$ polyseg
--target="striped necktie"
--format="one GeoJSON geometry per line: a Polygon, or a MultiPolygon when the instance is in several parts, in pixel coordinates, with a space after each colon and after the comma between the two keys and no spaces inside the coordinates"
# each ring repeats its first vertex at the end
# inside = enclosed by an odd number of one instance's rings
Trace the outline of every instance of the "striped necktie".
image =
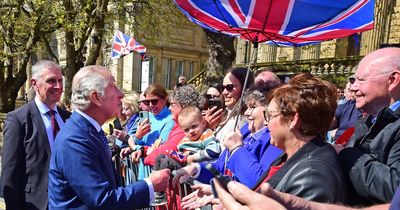
{"type": "Polygon", "coordinates": [[[50,121],[52,128],[53,135],[54,141],[58,132],[59,132],[60,128],[57,122],[55,116],[56,112],[57,111],[52,110],[48,111],[48,112],[50,116],[50,121]]]}

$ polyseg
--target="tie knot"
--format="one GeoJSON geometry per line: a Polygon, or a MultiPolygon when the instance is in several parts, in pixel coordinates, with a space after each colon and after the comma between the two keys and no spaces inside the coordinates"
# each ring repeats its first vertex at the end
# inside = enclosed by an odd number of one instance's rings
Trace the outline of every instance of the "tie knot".
{"type": "Polygon", "coordinates": [[[53,110],[49,110],[48,113],[50,116],[54,116],[56,113],[57,112],[53,110]]]}

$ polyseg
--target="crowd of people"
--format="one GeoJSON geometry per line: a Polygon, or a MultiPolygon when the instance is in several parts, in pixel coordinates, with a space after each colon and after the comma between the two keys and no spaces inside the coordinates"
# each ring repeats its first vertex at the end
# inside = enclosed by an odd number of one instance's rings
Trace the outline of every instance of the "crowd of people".
{"type": "Polygon", "coordinates": [[[255,76],[245,68],[236,67],[228,70],[221,83],[212,83],[203,94],[186,82],[186,78],[182,76],[170,94],[161,84],[151,84],[141,94],[133,92],[124,96],[109,69],[101,66],[84,66],[73,78],[71,102],[73,109],[69,111],[57,106],[63,91],[61,68],[53,62],[44,60],[33,65],[31,82],[35,95],[29,103],[7,115],[4,130],[4,144],[2,160],[1,191],[8,209],[130,209],[164,205],[171,209],[194,209],[212,204],[214,209],[350,209],[357,208],[380,209],[400,209],[400,48],[383,48],[370,53],[361,60],[354,75],[349,76],[344,93],[345,99],[338,98],[336,85],[308,73],[300,73],[284,83],[269,69],[263,70],[255,76]],[[189,183],[194,191],[181,198],[170,194],[183,183],[189,183]],[[227,185],[210,172],[210,166],[229,180],[227,185]]]}

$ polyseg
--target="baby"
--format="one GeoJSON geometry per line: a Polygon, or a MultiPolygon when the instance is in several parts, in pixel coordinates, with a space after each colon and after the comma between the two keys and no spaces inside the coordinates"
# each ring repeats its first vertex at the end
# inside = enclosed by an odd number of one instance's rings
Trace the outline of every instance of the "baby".
{"type": "Polygon", "coordinates": [[[167,155],[161,155],[157,157],[155,165],[153,169],[155,170],[159,170],[164,168],[168,168],[172,171],[180,168],[184,166],[188,163],[195,162],[209,161],[218,158],[221,151],[219,143],[216,139],[212,130],[206,129],[205,122],[202,116],[201,110],[196,107],[190,106],[183,109],[180,113],[178,117],[178,121],[179,125],[184,132],[185,136],[180,142],[177,147],[179,152],[172,151],[167,155]]]}
{"type": "MultiPolygon", "coordinates": [[[[162,154],[157,157],[155,161],[154,170],[160,170],[166,168],[170,169],[172,171],[183,167],[188,163],[206,161],[217,159],[221,151],[219,143],[216,139],[212,130],[206,128],[202,115],[201,110],[196,107],[190,106],[183,109],[178,116],[178,124],[184,132],[185,136],[179,143],[177,146],[179,152],[173,151],[166,155],[162,154]]],[[[167,202],[166,196],[164,192],[155,193],[155,201],[153,206],[165,205],[167,202]]]]}

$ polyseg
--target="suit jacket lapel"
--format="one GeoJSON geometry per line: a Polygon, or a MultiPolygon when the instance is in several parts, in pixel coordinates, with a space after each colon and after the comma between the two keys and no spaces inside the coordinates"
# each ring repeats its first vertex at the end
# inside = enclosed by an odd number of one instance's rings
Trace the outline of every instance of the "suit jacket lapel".
{"type": "Polygon", "coordinates": [[[99,133],[92,124],[81,115],[79,114],[74,112],[71,116],[71,117],[77,125],[81,130],[82,128],[82,133],[88,133],[87,137],[88,137],[90,141],[92,141],[97,150],[101,153],[101,158],[103,159],[107,166],[107,175],[114,186],[116,186],[116,180],[114,170],[112,163],[112,160],[107,157],[109,157],[106,153],[109,151],[106,151],[102,144],[102,140],[99,133]]]}
{"type": "Polygon", "coordinates": [[[45,150],[50,154],[50,146],[48,140],[48,138],[45,126],[44,125],[41,114],[34,101],[33,101],[29,103],[30,109],[30,113],[33,124],[34,125],[37,127],[38,135],[39,135],[38,142],[40,145],[44,145],[45,150]]]}

